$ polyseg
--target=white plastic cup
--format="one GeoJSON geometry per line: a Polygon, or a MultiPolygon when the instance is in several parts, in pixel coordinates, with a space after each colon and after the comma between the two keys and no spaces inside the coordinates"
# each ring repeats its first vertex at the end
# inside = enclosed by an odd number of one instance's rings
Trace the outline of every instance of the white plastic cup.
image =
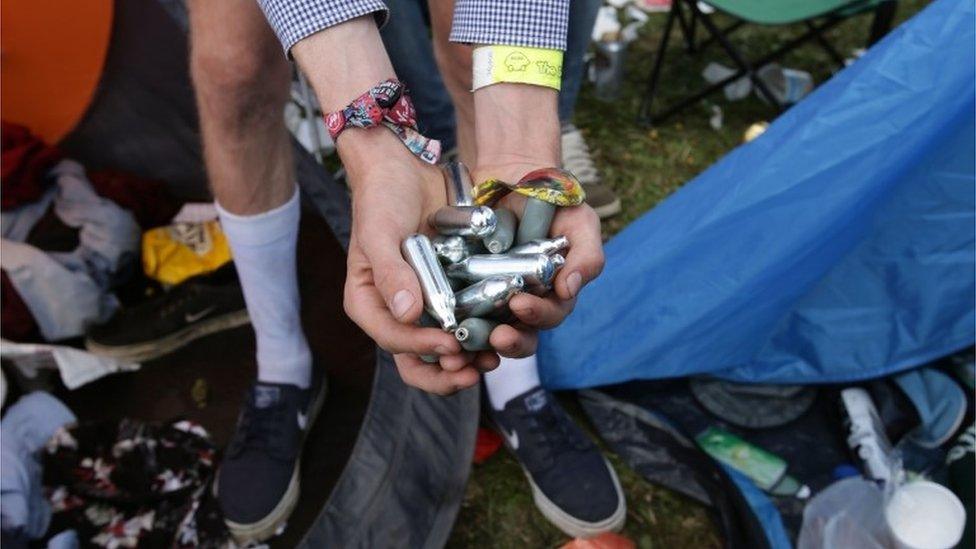
{"type": "Polygon", "coordinates": [[[959,499],[948,489],[936,483],[928,481],[914,481],[898,487],[885,507],[885,518],[893,540],[897,549],[951,549],[961,540],[966,518],[965,510],[959,499]]]}

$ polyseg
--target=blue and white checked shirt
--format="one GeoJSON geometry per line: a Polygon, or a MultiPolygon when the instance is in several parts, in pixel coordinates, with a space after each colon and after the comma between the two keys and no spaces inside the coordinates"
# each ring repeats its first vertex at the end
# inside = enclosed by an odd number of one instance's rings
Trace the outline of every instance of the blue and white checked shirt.
{"type": "MultiPolygon", "coordinates": [[[[525,46],[565,50],[568,24],[569,0],[456,0],[455,10],[450,38],[453,42],[525,46]]],[[[357,17],[372,13],[380,24],[385,23],[387,8],[381,0],[258,0],[269,22],[287,52],[301,39],[329,27],[357,17]]]]}

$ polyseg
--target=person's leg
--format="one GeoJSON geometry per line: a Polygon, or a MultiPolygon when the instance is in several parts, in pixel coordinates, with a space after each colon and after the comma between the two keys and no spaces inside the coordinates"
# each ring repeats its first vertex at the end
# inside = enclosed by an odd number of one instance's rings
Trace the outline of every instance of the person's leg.
{"type": "Polygon", "coordinates": [[[311,356],[300,325],[295,253],[299,214],[297,188],[294,179],[290,143],[282,114],[290,84],[290,68],[279,45],[256,3],[229,2],[220,0],[193,0],[190,5],[191,27],[191,70],[196,93],[207,171],[219,208],[222,226],[230,243],[256,337],[259,379],[266,382],[289,383],[304,387],[309,385],[311,356]]]}
{"type": "Polygon", "coordinates": [[[470,167],[475,165],[477,152],[474,134],[474,102],[471,90],[472,83],[471,46],[449,42],[449,36],[453,18],[454,0],[428,0],[435,56],[441,75],[455,106],[458,149],[461,161],[470,167]]]}
{"type": "Polygon", "coordinates": [[[591,39],[591,35],[599,9],[603,4],[602,0],[570,0],[569,22],[567,36],[567,48],[564,55],[561,88],[558,101],[559,120],[564,124],[571,122],[584,75],[585,66],[584,58],[591,39]]]}
{"type": "Polygon", "coordinates": [[[563,167],[573,173],[584,186],[586,193],[586,201],[602,219],[617,214],[621,209],[621,202],[609,186],[603,183],[582,133],[573,125],[572,120],[584,74],[584,57],[590,43],[592,31],[602,0],[571,0],[567,40],[567,49],[564,56],[562,81],[558,104],[559,116],[562,126],[561,152],[563,167]]]}
{"type": "Polygon", "coordinates": [[[426,0],[387,0],[389,19],[381,30],[381,36],[398,78],[408,86],[417,112],[420,129],[428,137],[440,140],[444,151],[449,151],[457,146],[454,105],[436,64],[428,23],[426,0]]]}
{"type": "Polygon", "coordinates": [[[225,0],[190,0],[191,70],[196,94],[208,176],[218,203],[221,225],[229,241],[257,342],[258,380],[247,395],[236,430],[224,454],[215,487],[226,524],[239,543],[269,539],[286,522],[298,499],[301,448],[307,431],[320,406],[323,389],[321,378],[312,379],[311,355],[301,327],[296,267],[296,251],[300,205],[293,172],[289,138],[283,122],[283,107],[289,92],[290,67],[256,3],[225,0]]]}

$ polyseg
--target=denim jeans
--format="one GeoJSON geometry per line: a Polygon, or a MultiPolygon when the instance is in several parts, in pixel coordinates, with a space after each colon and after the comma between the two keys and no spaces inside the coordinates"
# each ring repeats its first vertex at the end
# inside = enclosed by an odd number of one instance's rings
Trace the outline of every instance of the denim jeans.
{"type": "MultiPolygon", "coordinates": [[[[390,15],[381,35],[397,75],[409,88],[416,108],[421,129],[429,137],[441,140],[445,151],[456,145],[455,130],[456,119],[452,102],[436,66],[430,35],[429,22],[426,0],[386,0],[390,15]]],[[[585,67],[583,59],[589,45],[591,32],[602,0],[570,0],[569,24],[566,51],[564,56],[562,80],[558,103],[559,118],[564,123],[571,121],[582,82],[585,67]]]]}
{"type": "Polygon", "coordinates": [[[425,136],[442,141],[442,151],[448,151],[456,146],[455,128],[456,124],[454,107],[440,74],[437,69],[430,32],[428,10],[426,0],[386,0],[390,16],[381,31],[381,37],[399,79],[407,85],[416,109],[420,130],[425,136]]]}

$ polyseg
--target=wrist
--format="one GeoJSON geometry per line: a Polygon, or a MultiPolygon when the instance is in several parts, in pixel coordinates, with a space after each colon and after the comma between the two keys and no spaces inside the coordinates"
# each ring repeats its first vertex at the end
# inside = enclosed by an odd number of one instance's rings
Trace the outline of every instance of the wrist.
{"type": "Polygon", "coordinates": [[[475,128],[478,147],[478,168],[496,167],[505,168],[506,172],[525,167],[527,172],[534,168],[558,166],[560,162],[560,127],[557,111],[557,91],[548,88],[519,84],[497,84],[477,90],[474,95],[476,118],[475,128]]]}
{"type": "Polygon", "coordinates": [[[339,135],[336,141],[336,147],[341,161],[347,172],[350,189],[355,193],[359,187],[372,181],[387,179],[392,175],[402,170],[414,170],[426,164],[410,152],[393,132],[384,127],[352,128],[339,135]]]}

